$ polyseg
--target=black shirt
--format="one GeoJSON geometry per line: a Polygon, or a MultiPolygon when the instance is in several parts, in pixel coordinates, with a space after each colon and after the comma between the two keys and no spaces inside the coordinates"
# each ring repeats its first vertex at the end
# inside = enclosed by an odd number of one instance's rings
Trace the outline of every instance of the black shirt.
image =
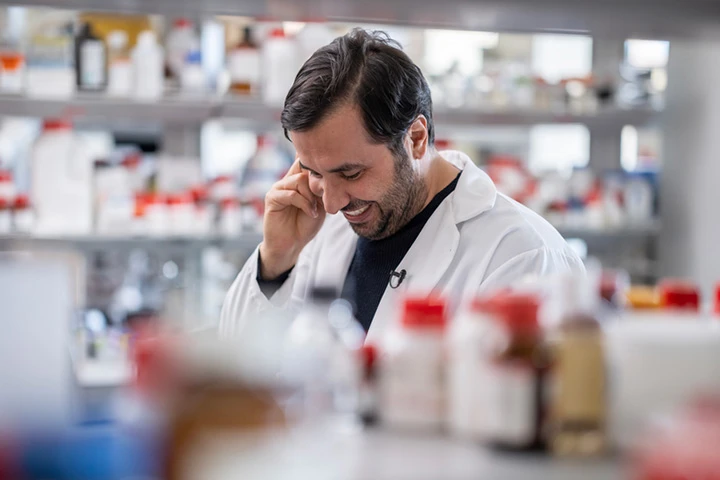
{"type": "Polygon", "coordinates": [[[380,240],[369,240],[360,236],[357,245],[342,292],[342,297],[350,301],[355,307],[355,316],[367,332],[391,277],[391,272],[395,270],[417,238],[431,216],[446,197],[455,190],[460,174],[458,174],[455,179],[435,196],[423,210],[414,217],[400,230],[391,236],[380,240]]]}
{"type": "MultiPolygon", "coordinates": [[[[360,237],[344,284],[341,297],[351,302],[355,308],[355,315],[360,324],[368,331],[391,276],[391,272],[395,270],[417,238],[431,216],[446,197],[455,190],[461,173],[460,171],[453,181],[437,194],[422,211],[415,216],[400,230],[391,236],[380,240],[370,240],[360,237]]],[[[258,255],[257,281],[262,291],[268,298],[274,294],[288,278],[292,269],[273,280],[264,280],[260,278],[260,256],[258,255]]]]}

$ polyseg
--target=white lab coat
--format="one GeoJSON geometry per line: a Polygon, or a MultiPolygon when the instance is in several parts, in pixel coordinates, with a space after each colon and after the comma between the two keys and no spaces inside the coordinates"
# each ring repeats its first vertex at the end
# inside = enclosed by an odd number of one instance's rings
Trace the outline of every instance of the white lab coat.
{"type": "MultiPolygon", "coordinates": [[[[409,292],[437,292],[457,300],[470,299],[481,292],[510,285],[528,276],[541,276],[562,272],[585,272],[582,262],[553,227],[533,211],[499,193],[490,178],[462,152],[446,151],[440,154],[462,170],[456,189],[438,206],[397,268],[406,270],[407,276],[397,289],[386,288],[368,333],[368,340],[373,341],[392,323],[399,300],[409,292]]],[[[313,285],[342,287],[355,251],[357,236],[341,214],[328,216],[318,235],[304,248],[289,278],[277,292],[269,299],[262,293],[257,282],[258,249],[253,253],[230,288],[222,309],[220,327],[221,335],[234,335],[259,313],[272,308],[299,308],[313,285]]]]}

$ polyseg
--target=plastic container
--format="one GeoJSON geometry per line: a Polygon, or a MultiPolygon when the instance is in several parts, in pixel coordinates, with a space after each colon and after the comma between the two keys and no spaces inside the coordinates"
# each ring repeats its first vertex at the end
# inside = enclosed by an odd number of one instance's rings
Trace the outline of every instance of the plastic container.
{"type": "Polygon", "coordinates": [[[9,235],[12,231],[12,214],[11,205],[8,201],[3,198],[0,198],[0,236],[5,235],[9,235]]]}
{"type": "Polygon", "coordinates": [[[300,386],[302,393],[293,407],[309,418],[330,419],[338,414],[351,422],[356,421],[358,391],[361,378],[361,372],[357,350],[363,343],[354,346],[346,343],[339,334],[337,327],[338,323],[353,322],[351,308],[346,301],[338,299],[337,291],[332,288],[314,287],[310,293],[309,299],[292,324],[285,339],[285,360],[284,375],[290,383],[300,386]]]}
{"type": "Polygon", "coordinates": [[[230,90],[232,93],[245,95],[254,95],[259,94],[261,79],[261,55],[260,50],[257,45],[253,42],[252,35],[252,31],[250,27],[244,27],[244,31],[243,40],[237,45],[228,51],[227,56],[228,67],[230,78],[230,90]]]}
{"type": "Polygon", "coordinates": [[[278,180],[282,178],[292,165],[292,159],[279,150],[270,137],[259,134],[257,138],[257,149],[255,154],[249,159],[244,168],[240,180],[241,198],[245,204],[257,200],[263,200],[266,194],[278,180]]]}
{"type": "Polygon", "coordinates": [[[192,197],[188,194],[176,194],[167,196],[169,232],[172,235],[184,236],[193,234],[196,227],[196,212],[194,203],[192,197]]]}
{"type": "Polygon", "coordinates": [[[83,141],[75,136],[70,123],[59,120],[46,120],[41,134],[33,146],[31,176],[31,202],[34,206],[37,217],[36,232],[41,235],[60,235],[64,234],[83,235],[90,233],[92,229],[92,213],[93,197],[92,193],[94,160],[92,154],[83,141]]]}
{"type": "Polygon", "coordinates": [[[204,70],[203,70],[201,53],[198,51],[188,52],[184,65],[180,79],[181,83],[182,92],[186,94],[199,95],[205,93],[207,87],[207,83],[204,70]]]}
{"type": "Polygon", "coordinates": [[[654,197],[653,189],[649,181],[641,175],[635,175],[628,176],[623,191],[624,205],[628,221],[636,224],[645,225],[649,224],[653,220],[654,197]]]}
{"type": "Polygon", "coordinates": [[[211,182],[209,192],[209,199],[214,202],[219,203],[225,199],[232,198],[236,198],[238,195],[238,190],[236,182],[232,176],[224,175],[216,178],[211,182]]]}
{"type": "Polygon", "coordinates": [[[595,456],[604,453],[607,447],[606,423],[607,415],[607,387],[604,338],[598,319],[599,307],[597,288],[591,277],[568,275],[562,279],[565,303],[563,316],[552,336],[551,352],[552,360],[552,372],[550,376],[549,435],[548,443],[552,453],[561,456],[595,456]]]}
{"type": "Polygon", "coordinates": [[[23,92],[25,77],[25,58],[21,51],[14,45],[4,44],[0,46],[0,92],[4,93],[15,94],[23,92]]]}
{"type": "Polygon", "coordinates": [[[62,100],[71,98],[76,90],[76,75],[73,66],[73,40],[70,36],[63,34],[44,34],[32,37],[28,45],[26,58],[27,66],[25,84],[27,95],[31,97],[62,100]]]}
{"type": "Polygon", "coordinates": [[[241,209],[239,200],[235,198],[226,198],[220,202],[220,206],[218,231],[221,236],[228,238],[236,238],[241,234],[243,225],[242,226],[241,209]]]}
{"type": "Polygon", "coordinates": [[[76,82],[78,90],[97,92],[105,90],[107,86],[107,53],[105,44],[99,37],[95,35],[89,23],[83,23],[75,39],[75,60],[76,82]]]}
{"type": "Polygon", "coordinates": [[[447,367],[448,395],[448,429],[453,435],[463,438],[478,440],[483,439],[483,426],[486,421],[483,417],[486,413],[483,408],[483,379],[485,374],[490,353],[487,347],[493,332],[491,326],[492,318],[492,299],[489,297],[476,299],[454,319],[448,335],[448,363],[447,367]]]}
{"type": "Polygon", "coordinates": [[[200,42],[198,37],[195,32],[192,22],[184,18],[180,18],[175,21],[166,39],[166,49],[167,55],[166,59],[168,71],[172,77],[182,82],[185,75],[185,70],[189,53],[190,54],[200,53],[200,42]]]}
{"type": "Polygon", "coordinates": [[[379,362],[380,376],[380,416],[382,424],[391,428],[411,430],[440,430],[445,423],[445,409],[446,387],[444,379],[446,367],[445,348],[446,306],[444,300],[437,298],[408,298],[403,302],[401,322],[383,340],[379,362]]]}
{"type": "Polygon", "coordinates": [[[128,38],[126,33],[121,30],[115,30],[110,33],[107,38],[108,48],[108,94],[117,97],[129,97],[133,90],[133,65],[128,50],[128,38]]]}
{"type": "Polygon", "coordinates": [[[483,380],[490,353],[487,347],[492,333],[490,322],[494,321],[492,315],[492,299],[488,297],[476,299],[454,319],[448,334],[448,363],[447,367],[448,395],[448,428],[452,434],[461,438],[479,440],[483,438],[483,425],[486,420],[482,417],[486,414],[483,408],[483,380]]]}
{"type": "Polygon", "coordinates": [[[14,202],[16,194],[16,188],[14,183],[12,174],[10,171],[0,170],[0,199],[6,200],[6,203],[11,204],[14,202]]]}
{"type": "Polygon", "coordinates": [[[262,46],[262,97],[266,104],[274,106],[282,106],[298,70],[298,52],[294,40],[286,36],[282,28],[277,28],[272,30],[262,46]]]}
{"type": "Polygon", "coordinates": [[[307,61],[318,49],[327,45],[332,42],[337,35],[332,30],[329,25],[323,21],[318,20],[314,21],[307,21],[305,25],[296,36],[296,40],[298,45],[298,53],[301,63],[307,61]]]}
{"type": "Polygon", "coordinates": [[[29,198],[26,194],[21,194],[16,196],[13,208],[13,228],[16,233],[23,234],[29,234],[33,232],[35,224],[35,213],[32,207],[31,207],[29,198]]]}
{"type": "Polygon", "coordinates": [[[164,91],[164,84],[163,65],[164,52],[161,46],[157,42],[157,38],[154,32],[148,30],[140,33],[137,40],[137,44],[132,55],[134,78],[133,88],[134,97],[139,100],[151,101],[160,99],[164,91]]]}
{"type": "Polygon", "coordinates": [[[169,208],[165,197],[160,194],[151,194],[146,196],[145,200],[144,215],[144,224],[147,230],[147,234],[151,236],[163,237],[167,236],[171,233],[169,208]]]}
{"type": "Polygon", "coordinates": [[[484,421],[480,430],[486,443],[495,448],[514,451],[538,450],[544,448],[544,432],[546,423],[543,393],[548,372],[549,361],[538,320],[539,300],[533,295],[508,293],[499,295],[494,300],[493,312],[495,316],[494,329],[487,366],[482,382],[484,399],[482,403],[484,421]]]}

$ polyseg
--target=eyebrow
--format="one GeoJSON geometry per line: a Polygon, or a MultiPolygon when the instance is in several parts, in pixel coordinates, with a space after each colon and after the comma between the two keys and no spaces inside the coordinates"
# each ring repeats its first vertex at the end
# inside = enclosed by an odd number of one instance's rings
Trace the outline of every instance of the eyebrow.
{"type": "MultiPolygon", "coordinates": [[[[327,173],[344,173],[349,172],[355,170],[362,169],[366,168],[365,165],[357,163],[347,163],[332,169],[327,173]]],[[[312,172],[316,174],[318,173],[304,165],[302,162],[299,162],[301,168],[312,172]]]]}

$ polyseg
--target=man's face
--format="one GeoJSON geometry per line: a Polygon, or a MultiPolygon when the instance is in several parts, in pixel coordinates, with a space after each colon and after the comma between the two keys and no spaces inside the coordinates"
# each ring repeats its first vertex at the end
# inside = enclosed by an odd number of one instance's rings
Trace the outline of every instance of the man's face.
{"type": "Polygon", "coordinates": [[[351,105],[340,107],[315,127],[305,132],[290,132],[302,170],[309,171],[309,186],[314,195],[322,198],[326,211],[331,214],[341,212],[358,235],[373,240],[385,238],[397,232],[423,208],[427,194],[427,188],[423,179],[413,166],[413,161],[406,147],[401,158],[397,156],[385,145],[372,142],[365,130],[360,110],[351,105]]]}

